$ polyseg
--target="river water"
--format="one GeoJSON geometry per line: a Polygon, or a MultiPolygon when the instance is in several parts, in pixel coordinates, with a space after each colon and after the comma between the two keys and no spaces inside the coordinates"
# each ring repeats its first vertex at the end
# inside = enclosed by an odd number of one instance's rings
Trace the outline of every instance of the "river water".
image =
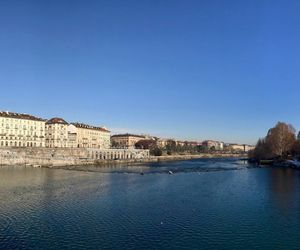
{"type": "Polygon", "coordinates": [[[197,160],[146,164],[133,167],[80,168],[73,170],[14,167],[0,167],[0,249],[254,249],[300,249],[300,171],[289,169],[257,168],[239,160],[203,159],[197,160]],[[174,174],[167,174],[170,170],[174,174]]]}

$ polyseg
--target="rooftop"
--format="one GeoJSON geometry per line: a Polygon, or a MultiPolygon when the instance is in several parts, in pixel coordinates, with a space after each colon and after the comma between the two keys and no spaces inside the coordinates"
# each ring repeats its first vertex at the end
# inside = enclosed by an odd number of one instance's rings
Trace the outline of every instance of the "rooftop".
{"type": "Polygon", "coordinates": [[[145,138],[145,136],[132,134],[127,133],[125,134],[118,134],[111,136],[114,137],[132,137],[145,138]]]}
{"type": "Polygon", "coordinates": [[[106,132],[110,132],[110,131],[103,127],[98,127],[86,124],[81,123],[77,123],[78,122],[74,123],[70,123],[73,125],[78,128],[90,129],[95,130],[106,132]]]}
{"type": "Polygon", "coordinates": [[[61,118],[56,117],[54,118],[53,118],[47,121],[46,124],[62,124],[67,125],[68,124],[65,120],[61,118]]]}
{"type": "Polygon", "coordinates": [[[47,120],[37,117],[33,116],[33,115],[18,113],[11,112],[5,111],[0,111],[0,117],[6,117],[10,118],[21,119],[37,121],[45,121],[47,120]]]}

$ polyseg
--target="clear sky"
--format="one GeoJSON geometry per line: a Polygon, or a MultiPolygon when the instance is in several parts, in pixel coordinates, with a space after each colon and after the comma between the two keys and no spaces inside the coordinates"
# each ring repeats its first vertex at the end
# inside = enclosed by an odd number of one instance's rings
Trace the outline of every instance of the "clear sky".
{"type": "Polygon", "coordinates": [[[80,121],[97,125],[104,125],[116,132],[143,132],[161,136],[195,140],[218,139],[230,142],[253,143],[278,121],[285,121],[300,129],[299,93],[300,89],[300,1],[256,0],[247,1],[239,0],[118,0],[103,1],[99,0],[35,0],[1,0],[0,5],[0,109],[18,112],[24,112],[47,118],[59,116],[69,121],[80,121]]]}

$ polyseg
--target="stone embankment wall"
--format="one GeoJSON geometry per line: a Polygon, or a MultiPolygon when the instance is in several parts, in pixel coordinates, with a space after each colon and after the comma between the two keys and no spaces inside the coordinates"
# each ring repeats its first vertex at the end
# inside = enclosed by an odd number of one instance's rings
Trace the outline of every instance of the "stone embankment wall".
{"type": "Polygon", "coordinates": [[[211,158],[236,158],[245,159],[248,157],[246,153],[237,154],[227,153],[198,153],[200,154],[196,154],[188,155],[190,154],[184,155],[168,155],[156,157],[152,156],[151,159],[154,161],[159,161],[157,162],[164,161],[171,161],[188,160],[204,158],[204,159],[211,158]]]}
{"type": "Polygon", "coordinates": [[[117,160],[126,160],[130,161],[146,159],[150,157],[149,154],[149,150],[144,150],[130,149],[126,150],[122,149],[112,149],[102,150],[96,149],[72,148],[0,148],[0,165],[8,165],[13,166],[17,165],[40,166],[64,166],[85,165],[98,164],[102,162],[117,160]]]}

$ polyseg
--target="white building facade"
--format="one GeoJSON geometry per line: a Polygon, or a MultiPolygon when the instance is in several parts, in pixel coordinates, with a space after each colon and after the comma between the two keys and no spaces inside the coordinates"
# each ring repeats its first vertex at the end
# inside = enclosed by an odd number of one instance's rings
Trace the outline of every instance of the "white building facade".
{"type": "Polygon", "coordinates": [[[3,147],[45,147],[45,120],[31,115],[9,112],[0,112],[0,146],[3,147]]]}
{"type": "Polygon", "coordinates": [[[110,131],[103,127],[98,127],[80,123],[73,123],[69,125],[68,129],[69,143],[69,147],[86,148],[110,149],[110,131]]]}
{"type": "Polygon", "coordinates": [[[68,127],[69,125],[64,119],[60,118],[52,118],[45,123],[45,146],[49,148],[64,148],[68,147],[69,143],[68,142],[68,127]]]}

